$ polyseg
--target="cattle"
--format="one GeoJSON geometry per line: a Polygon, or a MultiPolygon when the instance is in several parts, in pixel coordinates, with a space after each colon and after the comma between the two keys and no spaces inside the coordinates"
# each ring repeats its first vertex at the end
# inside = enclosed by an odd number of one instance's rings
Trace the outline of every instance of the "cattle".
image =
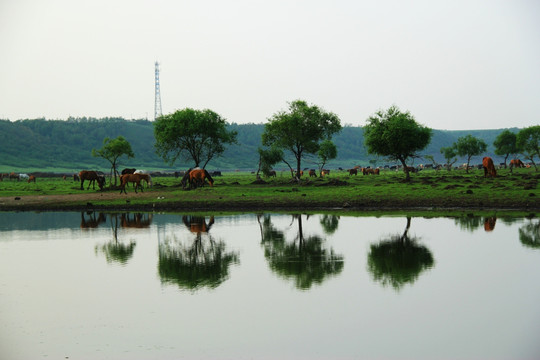
{"type": "Polygon", "coordinates": [[[490,157],[484,157],[482,163],[484,170],[484,177],[487,177],[488,175],[491,177],[496,177],[496,172],[493,161],[490,157]]]}

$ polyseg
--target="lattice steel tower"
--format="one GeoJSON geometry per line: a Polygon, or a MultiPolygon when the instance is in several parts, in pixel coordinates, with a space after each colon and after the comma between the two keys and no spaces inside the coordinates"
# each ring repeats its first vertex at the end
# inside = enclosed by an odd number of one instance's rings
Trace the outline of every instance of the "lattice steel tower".
{"type": "Polygon", "coordinates": [[[154,121],[160,116],[162,115],[162,111],[161,98],[160,92],[159,71],[159,64],[156,60],[155,65],[155,96],[154,117],[154,121]]]}

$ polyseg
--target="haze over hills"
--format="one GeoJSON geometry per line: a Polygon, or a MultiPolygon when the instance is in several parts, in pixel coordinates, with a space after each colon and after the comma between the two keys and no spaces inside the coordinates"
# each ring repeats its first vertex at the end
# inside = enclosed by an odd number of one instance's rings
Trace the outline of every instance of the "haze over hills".
{"type": "MultiPolygon", "coordinates": [[[[129,141],[135,154],[135,158],[122,157],[120,167],[134,167],[142,169],[166,171],[184,169],[193,166],[192,162],[179,160],[172,167],[155,154],[154,143],[153,122],[146,120],[127,120],[120,118],[105,118],[101,119],[85,118],[71,118],[67,120],[49,120],[41,119],[12,121],[0,120],[0,171],[37,171],[72,172],[86,169],[109,170],[109,164],[105,159],[92,157],[91,151],[102,147],[104,137],[115,138],[122,135],[129,141]]],[[[222,157],[211,160],[206,168],[214,170],[257,170],[258,158],[257,148],[261,146],[261,135],[264,130],[264,124],[229,124],[229,128],[237,132],[238,145],[229,146],[222,157]]],[[[375,166],[390,164],[386,159],[367,154],[364,144],[362,127],[347,126],[332,139],[338,148],[338,157],[328,163],[327,168],[349,168],[355,165],[368,166],[371,160],[376,160],[375,166]]],[[[504,159],[494,155],[493,141],[503,129],[468,130],[433,130],[432,141],[421,155],[431,155],[440,163],[445,162],[439,148],[452,145],[458,137],[470,134],[484,140],[488,145],[487,153],[471,159],[472,164],[480,163],[483,156],[491,156],[497,164],[504,159]]],[[[314,156],[303,160],[303,167],[315,168],[317,160],[314,156]]],[[[428,159],[416,159],[414,164],[429,163],[428,159]]],[[[277,164],[276,169],[287,168],[285,164],[277,164]]],[[[465,159],[459,159],[458,163],[465,162],[465,159]]],[[[520,129],[514,128],[510,131],[516,132],[520,129]]]]}

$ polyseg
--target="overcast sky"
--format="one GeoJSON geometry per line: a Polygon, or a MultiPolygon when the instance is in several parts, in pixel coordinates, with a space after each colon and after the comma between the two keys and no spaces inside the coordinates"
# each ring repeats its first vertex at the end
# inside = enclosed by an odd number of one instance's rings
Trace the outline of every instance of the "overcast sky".
{"type": "Polygon", "coordinates": [[[188,107],[213,110],[232,123],[264,123],[276,112],[287,109],[288,102],[301,99],[338,115],[344,125],[365,125],[366,119],[376,111],[396,104],[402,111],[410,111],[419,123],[435,129],[468,129],[524,127],[540,124],[540,0],[451,0],[447,1],[273,0],[198,0],[194,1],[172,0],[0,0],[0,118],[14,120],[29,118],[66,119],[70,117],[117,117],[154,119],[154,62],[159,61],[163,114],[188,107]]]}

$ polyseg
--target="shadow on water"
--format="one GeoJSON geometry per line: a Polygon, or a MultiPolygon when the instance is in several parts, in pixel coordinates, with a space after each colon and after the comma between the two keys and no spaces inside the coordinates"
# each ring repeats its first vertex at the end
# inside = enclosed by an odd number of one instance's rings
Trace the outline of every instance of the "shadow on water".
{"type": "Polygon", "coordinates": [[[391,285],[396,290],[400,290],[406,283],[413,284],[419,276],[421,272],[431,269],[434,265],[434,259],[428,248],[417,243],[419,239],[415,237],[410,237],[408,233],[411,225],[411,218],[407,216],[407,224],[403,234],[396,234],[382,240],[377,244],[371,244],[368,256],[368,270],[371,274],[374,280],[383,284],[383,286],[391,285]]]}
{"type": "MultiPolygon", "coordinates": [[[[292,219],[298,223],[298,233],[292,241],[287,242],[284,232],[279,230],[272,224],[270,215],[257,215],[261,233],[261,243],[264,249],[264,254],[272,271],[283,278],[293,280],[297,289],[308,290],[315,284],[321,284],[326,278],[337,275],[343,270],[344,262],[342,255],[336,255],[333,250],[324,247],[325,238],[315,235],[304,237],[302,215],[293,215],[292,219]]],[[[333,232],[337,227],[340,218],[332,217],[327,222],[329,231],[333,232]]]]}
{"type": "Polygon", "coordinates": [[[212,289],[217,287],[229,278],[229,269],[231,265],[239,263],[239,255],[234,252],[227,252],[225,242],[215,240],[209,232],[215,220],[212,215],[207,223],[204,216],[183,216],[181,220],[193,236],[183,237],[174,235],[165,238],[164,242],[159,244],[158,272],[162,283],[176,284],[181,289],[194,291],[203,288],[208,288],[212,289]]]}

